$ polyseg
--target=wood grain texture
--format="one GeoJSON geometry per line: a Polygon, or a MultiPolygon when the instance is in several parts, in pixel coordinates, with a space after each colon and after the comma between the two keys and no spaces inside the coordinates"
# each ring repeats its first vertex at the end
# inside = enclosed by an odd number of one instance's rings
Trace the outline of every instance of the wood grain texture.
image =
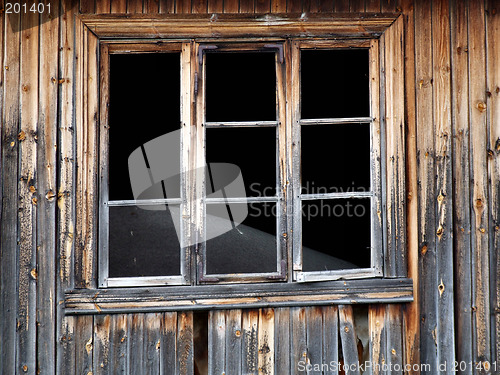
{"type": "Polygon", "coordinates": [[[359,362],[356,333],[355,330],[352,306],[348,305],[339,305],[338,309],[339,319],[339,329],[342,346],[343,360],[346,367],[345,375],[360,375],[359,362]]]}
{"type": "Polygon", "coordinates": [[[242,365],[241,370],[243,374],[258,374],[258,338],[259,316],[259,311],[255,309],[246,309],[242,311],[242,332],[243,336],[242,341],[242,365]]]}
{"type": "Polygon", "coordinates": [[[7,18],[2,15],[2,63],[2,101],[1,154],[2,196],[1,213],[1,224],[2,234],[0,238],[0,289],[1,293],[0,306],[2,313],[0,324],[1,329],[0,333],[2,342],[7,342],[11,344],[3,346],[0,358],[0,372],[13,374],[16,370],[16,337],[18,261],[17,257],[18,247],[18,179],[19,141],[18,136],[20,132],[19,125],[19,95],[14,95],[10,93],[19,93],[20,51],[20,18],[17,14],[7,18]]]}
{"type": "MultiPolygon", "coordinates": [[[[39,51],[39,109],[38,118],[39,124],[37,150],[38,189],[38,208],[36,229],[37,257],[38,271],[37,288],[44,293],[37,293],[37,342],[38,346],[37,355],[37,366],[40,373],[56,375],[55,357],[56,327],[56,248],[57,244],[56,233],[57,223],[56,219],[57,175],[57,149],[51,145],[57,145],[58,114],[57,110],[58,94],[58,72],[59,18],[49,18],[49,14],[45,13],[40,16],[40,43],[46,47],[39,51]]],[[[60,10],[55,2],[51,11],[57,14],[60,10]]]]}
{"type": "Polygon", "coordinates": [[[110,12],[113,13],[126,13],[127,11],[127,0],[111,0],[111,5],[110,12]]]}

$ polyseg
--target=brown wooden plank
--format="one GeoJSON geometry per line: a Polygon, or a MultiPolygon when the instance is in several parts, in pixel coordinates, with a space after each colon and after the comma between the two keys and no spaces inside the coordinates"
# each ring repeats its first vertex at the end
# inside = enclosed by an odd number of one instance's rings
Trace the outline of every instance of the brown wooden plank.
{"type": "Polygon", "coordinates": [[[218,311],[209,311],[208,332],[208,374],[213,375],[225,373],[226,349],[226,317],[225,310],[218,311]]]}
{"type": "MultiPolygon", "coordinates": [[[[111,340],[111,315],[98,315],[94,317],[94,329],[93,346],[94,374],[112,374],[114,370],[112,367],[112,354],[115,349],[114,344],[111,340]]],[[[89,354],[89,348],[92,348],[92,341],[88,341],[85,346],[77,347],[77,373],[87,374],[89,370],[86,359],[89,356],[84,353],[89,354]],[[82,355],[82,359],[79,359],[78,353],[82,355]]],[[[91,326],[91,322],[87,320],[78,321],[78,330],[85,330],[86,327],[91,326]]]]}
{"type": "Polygon", "coordinates": [[[499,70],[500,52],[499,42],[500,28],[500,8],[498,2],[488,0],[486,4],[487,70],[488,105],[489,137],[490,142],[489,149],[489,165],[490,195],[491,224],[490,241],[490,251],[493,279],[491,283],[493,289],[492,293],[494,297],[492,309],[495,309],[494,329],[495,335],[492,339],[494,346],[492,350],[494,354],[493,361],[500,362],[500,74],[499,70]]]}
{"type": "Polygon", "coordinates": [[[314,13],[318,12],[319,6],[319,0],[305,0],[303,6],[303,11],[305,12],[314,13]]]}
{"type": "Polygon", "coordinates": [[[142,13],[143,11],[143,1],[141,0],[127,0],[127,13],[133,14],[142,13]]]}
{"type": "Polygon", "coordinates": [[[258,350],[258,363],[259,373],[273,375],[274,373],[274,310],[270,308],[259,309],[258,350]]]}
{"type": "Polygon", "coordinates": [[[254,0],[255,2],[255,13],[270,13],[271,9],[271,0],[254,0]]]}
{"type": "Polygon", "coordinates": [[[178,14],[187,14],[191,13],[191,0],[176,0],[175,3],[175,13],[178,14]]]}
{"type": "Polygon", "coordinates": [[[373,375],[381,375],[385,373],[383,370],[383,365],[387,363],[387,341],[385,325],[386,321],[385,317],[386,307],[382,305],[369,305],[368,320],[370,336],[370,358],[373,368],[373,375]]]}
{"type": "Polygon", "coordinates": [[[144,0],[143,5],[143,13],[151,14],[155,14],[159,13],[159,9],[160,5],[159,0],[144,0]]]}
{"type": "Polygon", "coordinates": [[[368,12],[380,12],[381,8],[380,0],[366,0],[365,3],[365,11],[368,12]]]}
{"type": "Polygon", "coordinates": [[[207,3],[208,13],[222,13],[223,11],[223,0],[207,0],[207,3]]]}
{"type": "Polygon", "coordinates": [[[192,2],[192,13],[206,14],[207,13],[208,7],[207,0],[194,0],[196,1],[192,2]]]}
{"type": "Polygon", "coordinates": [[[241,13],[254,13],[254,0],[240,0],[239,11],[241,13]]]}
{"type": "MultiPolygon", "coordinates": [[[[88,13],[91,14],[95,12],[95,1],[93,0],[80,0],[80,13],[84,14],[88,13]]],[[[52,8],[56,6],[54,3],[50,3],[52,8]]],[[[55,13],[54,10],[51,9],[51,13],[55,13]]]]}
{"type": "MultiPolygon", "coordinates": [[[[337,12],[349,12],[349,0],[335,0],[334,3],[334,11],[337,12]]],[[[325,11],[323,8],[322,3],[328,3],[327,1],[321,0],[320,1],[320,11],[325,11]]]]}
{"type": "Polygon", "coordinates": [[[314,365],[325,363],[323,359],[323,316],[322,307],[307,307],[306,312],[306,323],[307,357],[309,363],[313,366],[311,371],[307,374],[320,375],[324,374],[320,367],[316,369],[314,365]]]}
{"type": "Polygon", "coordinates": [[[111,13],[126,13],[127,11],[127,0],[111,0],[111,13]]]}
{"type": "Polygon", "coordinates": [[[160,355],[160,374],[165,375],[176,373],[176,353],[177,331],[177,312],[168,312],[163,314],[160,326],[161,332],[160,355]]]}
{"type": "Polygon", "coordinates": [[[129,330],[128,324],[129,318],[127,314],[116,314],[111,316],[111,325],[109,338],[111,350],[110,351],[108,360],[109,364],[108,368],[112,371],[113,374],[123,374],[127,372],[128,361],[128,352],[129,330]]]}
{"type": "Polygon", "coordinates": [[[356,336],[354,325],[352,306],[348,305],[339,305],[338,311],[339,313],[339,327],[342,349],[344,364],[346,367],[345,375],[360,375],[356,336]]]}
{"type": "Polygon", "coordinates": [[[473,325],[474,343],[473,362],[491,361],[490,303],[489,298],[490,293],[489,262],[489,219],[487,162],[488,135],[487,131],[486,78],[486,53],[485,49],[486,39],[484,2],[470,2],[468,15],[469,33],[469,46],[468,50],[470,75],[469,80],[469,117],[471,122],[470,131],[470,148],[471,208],[471,232],[473,257],[472,261],[473,289],[473,325]]]}
{"type": "MultiPolygon", "coordinates": [[[[408,304],[404,310],[405,336],[405,364],[411,364],[420,363],[419,336],[420,329],[419,290],[419,278],[418,261],[419,257],[418,236],[418,217],[417,192],[418,188],[417,179],[416,122],[415,113],[415,57],[414,53],[415,43],[415,23],[413,7],[413,0],[404,0],[402,6],[405,23],[405,95],[406,101],[405,105],[406,141],[406,178],[407,198],[406,223],[407,227],[408,277],[412,278],[414,286],[413,290],[414,302],[408,304]]],[[[408,375],[413,375],[419,373],[412,368],[408,371],[408,375]]]]}
{"type": "Polygon", "coordinates": [[[36,220],[38,196],[36,192],[38,187],[37,160],[38,105],[38,57],[39,19],[36,13],[21,14],[20,85],[19,89],[15,91],[20,92],[20,109],[23,113],[20,118],[19,149],[20,162],[19,170],[18,193],[19,197],[18,208],[19,242],[18,285],[17,338],[17,364],[19,374],[26,369],[31,372],[35,372],[36,360],[36,281],[37,277],[36,246],[36,220]]]}
{"type": "Polygon", "coordinates": [[[127,357],[128,355],[129,367],[129,374],[142,374],[145,366],[144,345],[144,318],[145,314],[130,314],[129,317],[129,321],[128,323],[130,327],[129,334],[129,343],[127,357]]]}
{"type": "MultiPolygon", "coordinates": [[[[38,190],[38,198],[37,229],[36,240],[38,252],[37,256],[38,270],[37,288],[44,293],[37,293],[37,318],[38,322],[37,335],[38,348],[37,353],[38,371],[47,374],[56,374],[55,362],[56,322],[55,318],[56,296],[56,234],[57,161],[57,132],[58,124],[57,120],[58,80],[58,55],[59,17],[52,17],[47,13],[43,13],[40,17],[41,22],[40,31],[40,44],[45,47],[40,49],[39,104],[39,111],[38,115],[39,123],[37,150],[38,190]]],[[[51,3],[51,12],[59,13],[58,3],[51,3]]]]}
{"type": "Polygon", "coordinates": [[[419,198],[418,216],[420,217],[418,238],[420,255],[419,259],[420,279],[420,319],[420,350],[421,362],[428,364],[434,369],[438,364],[437,354],[435,350],[436,342],[437,313],[438,293],[437,288],[439,284],[436,270],[436,211],[437,195],[435,191],[435,156],[434,133],[432,83],[432,60],[428,57],[432,55],[432,41],[431,4],[426,2],[414,4],[415,20],[416,92],[416,107],[417,129],[425,129],[425,131],[417,131],[417,156],[419,188],[417,193],[419,198]]]}
{"type": "Polygon", "coordinates": [[[286,13],[287,9],[287,0],[271,0],[271,12],[274,13],[286,13]]]}
{"type": "MultiPolygon", "coordinates": [[[[452,88],[453,96],[452,106],[453,136],[453,157],[452,161],[454,186],[453,203],[454,207],[453,211],[454,233],[455,262],[454,266],[455,280],[459,280],[460,287],[456,289],[455,308],[456,328],[456,361],[464,363],[472,363],[472,309],[471,248],[470,187],[469,144],[469,100],[468,83],[469,79],[468,66],[468,35],[467,4],[463,2],[452,2],[450,7],[451,37],[452,88]]],[[[459,372],[463,375],[470,375],[474,372],[472,368],[468,367],[459,372]]]]}
{"type": "Polygon", "coordinates": [[[303,10],[303,5],[304,1],[300,0],[288,0],[287,5],[287,12],[290,13],[301,13],[303,10]]]}
{"type": "Polygon", "coordinates": [[[390,304],[386,306],[386,318],[385,327],[387,331],[387,354],[386,352],[387,364],[395,370],[392,372],[403,375],[404,371],[401,370],[404,368],[403,336],[402,309],[401,305],[394,305],[390,304]]]}
{"type": "Polygon", "coordinates": [[[224,0],[223,5],[223,12],[226,13],[238,13],[239,9],[239,0],[224,0]]]}
{"type": "Polygon", "coordinates": [[[80,29],[83,35],[75,40],[82,40],[81,46],[75,51],[78,55],[77,66],[75,106],[76,116],[76,157],[78,161],[76,184],[76,210],[77,214],[75,260],[75,283],[81,287],[94,287],[95,283],[97,242],[96,233],[98,195],[88,193],[97,190],[97,166],[98,154],[97,145],[98,109],[98,91],[99,77],[97,55],[98,41],[96,36],[90,32],[77,21],[77,33],[80,29]]]}
{"type": "Polygon", "coordinates": [[[193,312],[183,312],[178,314],[177,333],[177,350],[176,371],[176,375],[192,375],[194,370],[193,347],[193,312]]]}
{"type": "Polygon", "coordinates": [[[242,351],[242,365],[241,370],[243,374],[258,374],[258,329],[259,311],[254,309],[246,309],[242,311],[242,330],[243,334],[242,351]]]}
{"type": "Polygon", "coordinates": [[[381,11],[384,12],[395,12],[396,10],[396,0],[381,0],[381,11]]]}
{"type": "Polygon", "coordinates": [[[17,307],[17,276],[18,227],[17,223],[18,207],[18,192],[19,124],[19,95],[10,95],[19,92],[20,48],[20,16],[14,14],[8,17],[1,16],[0,24],[2,28],[2,51],[5,55],[2,60],[2,88],[2,124],[0,128],[1,134],[1,169],[2,185],[1,222],[2,234],[0,238],[0,289],[1,293],[0,308],[3,313],[0,322],[0,335],[2,342],[11,344],[2,346],[2,354],[0,358],[0,373],[14,374],[16,370],[16,329],[17,307]]]}
{"type": "Polygon", "coordinates": [[[99,14],[106,14],[111,12],[111,0],[99,0],[97,1],[96,2],[96,13],[99,14]]]}
{"type": "Polygon", "coordinates": [[[64,303],[64,290],[73,287],[74,233],[74,194],[73,174],[75,170],[74,159],[74,125],[73,121],[74,115],[73,97],[74,63],[73,57],[74,51],[74,16],[77,11],[77,1],[61,2],[61,10],[66,16],[60,18],[59,47],[59,73],[56,78],[59,88],[59,98],[58,102],[59,118],[58,132],[59,136],[57,148],[58,154],[58,189],[57,193],[58,221],[58,242],[56,263],[57,291],[56,302],[57,338],[56,355],[57,353],[56,367],[60,373],[71,373],[75,368],[75,350],[73,337],[77,318],[65,316],[64,303]]]}
{"type": "Polygon", "coordinates": [[[357,13],[364,12],[365,10],[365,0],[350,0],[349,5],[349,9],[351,13],[357,13]]]}
{"type": "Polygon", "coordinates": [[[171,14],[175,13],[175,0],[160,0],[159,3],[159,13],[164,14],[171,14]]]}

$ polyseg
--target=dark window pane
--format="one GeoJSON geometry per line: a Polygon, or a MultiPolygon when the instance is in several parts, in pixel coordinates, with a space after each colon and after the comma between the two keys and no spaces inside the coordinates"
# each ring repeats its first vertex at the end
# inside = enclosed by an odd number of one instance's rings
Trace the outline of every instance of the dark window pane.
{"type": "Polygon", "coordinates": [[[302,194],[330,193],[360,191],[370,191],[370,124],[346,124],[336,125],[306,125],[301,127],[301,150],[302,194]]]}
{"type": "Polygon", "coordinates": [[[362,117],[370,115],[369,104],[369,59],[368,49],[354,49],[350,50],[301,50],[301,118],[329,118],[362,117]]]}
{"type": "Polygon", "coordinates": [[[180,275],[180,243],[178,238],[179,228],[179,206],[171,205],[166,210],[165,206],[141,206],[149,209],[140,208],[136,206],[122,207],[109,207],[109,277],[163,276],[180,275]]]}
{"type": "Polygon", "coordinates": [[[276,203],[253,203],[251,204],[231,204],[227,205],[219,204],[207,204],[207,230],[206,253],[207,274],[252,273],[277,272],[276,212],[276,203]]]}
{"type": "Polygon", "coordinates": [[[275,52],[206,52],[206,120],[215,122],[230,121],[276,121],[276,85],[275,52]]]}
{"type": "Polygon", "coordinates": [[[303,201],[302,208],[302,235],[303,271],[316,271],[357,268],[359,267],[366,268],[370,267],[371,251],[371,220],[370,199],[344,199],[303,201]]]}
{"type": "Polygon", "coordinates": [[[146,143],[166,133],[180,129],[180,53],[159,53],[155,54],[146,54],[110,55],[110,80],[109,135],[110,139],[109,154],[109,200],[121,200],[134,199],[129,178],[128,159],[131,153],[146,143]]]}
{"type": "MultiPolygon", "coordinates": [[[[221,163],[231,163],[240,169],[246,195],[241,193],[238,197],[274,196],[276,192],[276,128],[272,127],[250,128],[214,128],[206,130],[206,155],[208,166],[210,167],[206,182],[207,195],[224,187],[220,182],[220,172],[223,165],[216,166],[221,163]]],[[[238,189],[230,196],[235,198],[236,191],[244,193],[242,189],[238,189]]]]}

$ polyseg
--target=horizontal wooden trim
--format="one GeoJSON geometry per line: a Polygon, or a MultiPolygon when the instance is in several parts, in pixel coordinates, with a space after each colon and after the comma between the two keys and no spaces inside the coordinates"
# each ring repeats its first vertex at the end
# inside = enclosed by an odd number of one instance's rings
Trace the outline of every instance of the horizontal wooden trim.
{"type": "Polygon", "coordinates": [[[311,283],[284,283],[241,285],[214,285],[144,288],[75,289],[65,292],[65,308],[66,314],[86,314],[171,311],[211,309],[276,307],[291,306],[305,306],[331,304],[384,303],[401,303],[413,301],[413,286],[411,278],[391,279],[374,278],[359,280],[345,280],[311,283]]]}
{"type": "Polygon", "coordinates": [[[155,15],[127,14],[83,15],[79,16],[83,23],[100,38],[213,38],[236,37],[328,37],[337,36],[358,38],[363,37],[376,37],[382,34],[397,18],[398,14],[357,13],[345,14],[303,14],[247,14],[212,14],[206,15],[198,14],[184,15],[180,16],[167,14],[155,15]]]}
{"type": "Polygon", "coordinates": [[[108,287],[125,287],[148,286],[154,286],[177,285],[181,285],[185,284],[184,278],[180,275],[178,276],[172,276],[150,277],[115,277],[107,279],[107,283],[108,287]]]}
{"type": "Polygon", "coordinates": [[[240,203],[258,203],[277,202],[279,197],[273,196],[260,196],[258,197],[238,197],[216,198],[205,198],[204,201],[207,204],[219,204],[240,203]]]}
{"type": "Polygon", "coordinates": [[[146,53],[169,52],[176,52],[178,53],[182,51],[182,42],[170,42],[158,43],[124,43],[120,44],[108,43],[108,53],[112,54],[135,53],[146,53]]]}
{"type": "Polygon", "coordinates": [[[105,202],[103,204],[113,207],[118,206],[116,207],[133,206],[143,206],[162,205],[166,205],[170,204],[174,205],[178,205],[182,203],[182,200],[179,198],[168,198],[164,199],[154,199],[132,200],[116,200],[105,202]]]}
{"type": "Polygon", "coordinates": [[[206,122],[204,127],[211,128],[220,128],[241,127],[278,127],[278,121],[242,121],[240,122],[234,121],[232,122],[206,122]]]}
{"type": "Polygon", "coordinates": [[[310,200],[333,199],[338,199],[361,198],[370,198],[376,195],[372,192],[353,191],[355,192],[341,192],[329,193],[307,194],[302,194],[298,197],[302,200],[310,200]]]}
{"type": "Polygon", "coordinates": [[[308,125],[339,124],[362,123],[371,123],[374,119],[370,117],[360,117],[358,118],[329,118],[307,119],[300,119],[300,125],[308,125]]]}

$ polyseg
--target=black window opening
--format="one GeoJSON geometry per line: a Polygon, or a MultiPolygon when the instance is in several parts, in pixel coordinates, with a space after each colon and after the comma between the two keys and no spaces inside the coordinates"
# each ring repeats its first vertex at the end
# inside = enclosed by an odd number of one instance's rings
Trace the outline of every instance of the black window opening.
{"type": "Polygon", "coordinates": [[[109,164],[108,240],[109,268],[108,274],[109,278],[175,276],[181,274],[180,266],[181,250],[178,234],[181,223],[179,218],[180,204],[169,204],[156,202],[160,200],[180,198],[180,100],[180,52],[110,55],[109,132],[109,146],[108,150],[109,164]],[[161,179],[165,173],[164,167],[167,162],[169,167],[169,178],[161,179]],[[177,149],[164,152],[164,143],[177,149]],[[173,135],[174,139],[164,142],[167,135],[173,135]],[[133,73],[139,69],[147,75],[133,73]],[[165,162],[165,155],[172,159],[165,162]]]}

